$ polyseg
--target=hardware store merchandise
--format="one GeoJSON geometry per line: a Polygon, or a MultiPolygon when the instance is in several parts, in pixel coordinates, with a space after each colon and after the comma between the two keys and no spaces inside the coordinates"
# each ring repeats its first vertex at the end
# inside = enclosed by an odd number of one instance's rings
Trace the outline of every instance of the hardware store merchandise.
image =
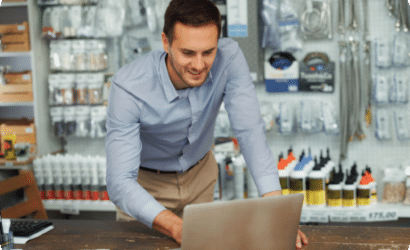
{"type": "MultiPolygon", "coordinates": [[[[304,194],[299,223],[310,231],[314,226],[359,226],[367,229],[385,227],[410,228],[410,103],[410,2],[406,0],[212,0],[221,14],[221,38],[237,43],[245,58],[256,94],[268,146],[273,155],[283,195],[304,194]]],[[[110,117],[110,90],[114,89],[112,81],[116,73],[140,60],[145,60],[156,51],[164,52],[162,35],[165,13],[171,0],[2,0],[0,7],[0,183],[28,172],[46,212],[45,220],[88,220],[117,221],[117,209],[109,196],[107,180],[108,166],[106,152],[107,121],[110,117]]],[[[250,157],[241,151],[241,141],[236,138],[231,103],[221,105],[215,119],[211,150],[219,171],[213,193],[213,203],[260,198],[260,187],[247,163],[250,157]]],[[[0,207],[4,221],[3,211],[27,199],[29,195],[26,189],[18,189],[6,194],[0,191],[0,207]]],[[[397,246],[377,245],[384,249],[408,249],[401,242],[397,246]]],[[[50,231],[27,242],[38,240],[57,229],[48,226],[50,231]]],[[[255,116],[241,113],[241,120],[255,116]]],[[[206,157],[200,155],[193,167],[206,157]]],[[[141,167],[152,168],[147,160],[141,167]]],[[[23,219],[38,219],[32,214],[23,219]]],[[[192,141],[187,134],[186,145],[192,141]]]]}

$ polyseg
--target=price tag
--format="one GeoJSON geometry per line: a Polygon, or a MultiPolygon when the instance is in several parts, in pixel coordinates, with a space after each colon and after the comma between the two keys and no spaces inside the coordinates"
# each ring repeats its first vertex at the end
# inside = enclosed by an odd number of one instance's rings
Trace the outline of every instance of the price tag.
{"type": "Polygon", "coordinates": [[[397,210],[393,209],[388,209],[390,210],[379,210],[368,212],[367,222],[368,221],[372,222],[381,221],[393,221],[398,220],[398,214],[397,210]]]}
{"type": "Polygon", "coordinates": [[[79,207],[78,203],[65,203],[60,210],[61,213],[64,214],[79,215],[80,211],[79,212],[79,207]]]}
{"type": "Polygon", "coordinates": [[[9,161],[6,161],[5,163],[5,167],[10,168],[14,167],[13,166],[13,162],[9,161]]]}
{"type": "Polygon", "coordinates": [[[350,222],[366,222],[368,217],[368,212],[362,211],[354,211],[356,212],[352,212],[349,217],[350,222]]]}
{"type": "Polygon", "coordinates": [[[332,222],[342,222],[346,223],[350,222],[350,212],[346,211],[344,211],[338,210],[340,211],[336,211],[330,212],[330,216],[329,214],[330,220],[332,222]]]}
{"type": "Polygon", "coordinates": [[[303,223],[308,223],[309,221],[310,215],[310,211],[304,208],[303,207],[301,214],[300,222],[303,223]]]}
{"type": "Polygon", "coordinates": [[[310,213],[309,221],[311,222],[322,223],[328,223],[329,221],[329,216],[327,211],[325,210],[315,210],[317,209],[313,210],[310,213]]]}

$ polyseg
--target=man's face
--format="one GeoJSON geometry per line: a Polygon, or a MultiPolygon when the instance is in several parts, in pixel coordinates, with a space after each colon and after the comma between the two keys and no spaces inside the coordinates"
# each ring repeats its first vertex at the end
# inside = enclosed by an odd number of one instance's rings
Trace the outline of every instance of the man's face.
{"type": "Polygon", "coordinates": [[[168,54],[167,60],[166,64],[171,81],[176,89],[181,89],[201,86],[204,82],[212,66],[216,55],[218,39],[218,30],[216,24],[209,24],[202,26],[188,26],[181,23],[177,22],[174,29],[174,38],[171,45],[170,44],[164,33],[162,33],[162,41],[164,49],[168,54]]]}

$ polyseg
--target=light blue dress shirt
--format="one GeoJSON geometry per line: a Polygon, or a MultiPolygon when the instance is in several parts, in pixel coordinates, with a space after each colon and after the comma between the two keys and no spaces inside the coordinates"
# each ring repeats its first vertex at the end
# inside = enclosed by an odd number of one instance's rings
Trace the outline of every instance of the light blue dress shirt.
{"type": "Polygon", "coordinates": [[[260,194],[281,189],[274,158],[266,139],[264,122],[261,117],[257,97],[245,58],[237,43],[230,38],[220,38],[215,60],[205,83],[199,87],[177,90],[173,86],[168,73],[165,60],[166,54],[163,50],[156,50],[122,67],[115,75],[112,80],[108,104],[106,129],[107,187],[110,200],[124,211],[146,225],[152,227],[153,220],[165,208],[136,182],[140,166],[167,171],[184,171],[199,160],[210,150],[213,140],[215,121],[222,101],[224,102],[233,130],[260,194]]]}

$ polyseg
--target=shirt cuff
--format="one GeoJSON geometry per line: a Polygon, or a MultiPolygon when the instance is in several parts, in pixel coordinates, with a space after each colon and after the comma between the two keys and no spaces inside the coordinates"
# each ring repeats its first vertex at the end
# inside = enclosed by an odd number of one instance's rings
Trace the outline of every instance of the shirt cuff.
{"type": "Polygon", "coordinates": [[[258,191],[261,197],[264,194],[274,191],[282,190],[280,184],[279,180],[277,175],[269,175],[258,179],[258,180],[255,181],[258,191]]]}
{"type": "Polygon", "coordinates": [[[140,215],[138,220],[142,223],[151,228],[152,228],[153,222],[156,216],[161,212],[167,209],[157,201],[149,201],[140,211],[140,215]]]}

